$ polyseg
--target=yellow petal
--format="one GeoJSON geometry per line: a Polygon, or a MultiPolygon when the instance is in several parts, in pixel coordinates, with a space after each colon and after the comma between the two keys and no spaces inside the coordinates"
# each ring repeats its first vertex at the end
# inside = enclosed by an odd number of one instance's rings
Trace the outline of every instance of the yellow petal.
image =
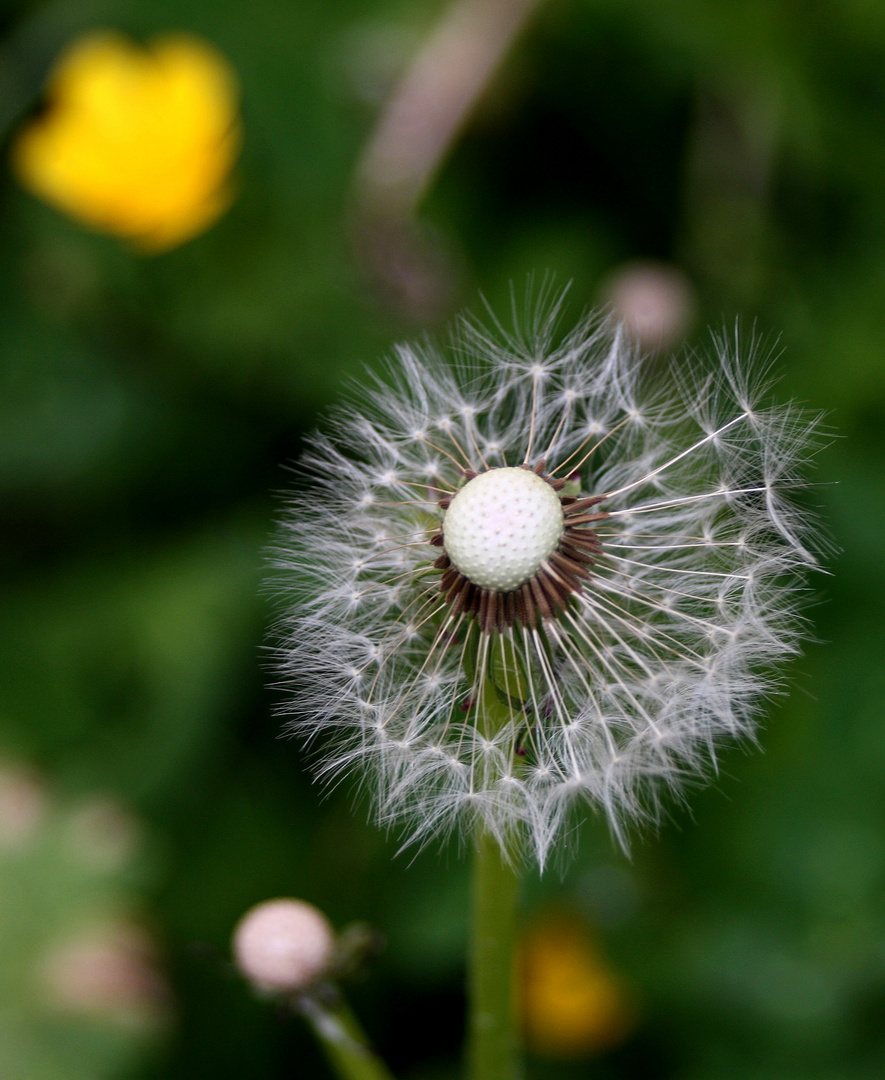
{"type": "Polygon", "coordinates": [[[78,40],[62,55],[49,79],[47,111],[23,128],[12,147],[12,162],[24,187],[92,229],[124,237],[146,252],[174,247],[208,228],[229,206],[232,198],[228,178],[241,145],[237,80],[227,61],[209,44],[188,35],[168,35],[143,48],[114,31],[102,31],[78,40]]]}
{"type": "Polygon", "coordinates": [[[522,1006],[526,1038],[530,1048],[550,1056],[568,1058],[601,1050],[616,1044],[624,1038],[632,1026],[632,1008],[622,980],[612,971],[599,952],[585,926],[573,917],[554,915],[542,919],[528,929],[521,951],[522,982],[521,986],[522,1006]]]}

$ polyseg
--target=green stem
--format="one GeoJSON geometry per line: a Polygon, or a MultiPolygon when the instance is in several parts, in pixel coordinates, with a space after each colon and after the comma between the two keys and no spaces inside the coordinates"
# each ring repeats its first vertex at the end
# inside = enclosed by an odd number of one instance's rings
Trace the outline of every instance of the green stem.
{"type": "Polygon", "coordinates": [[[505,861],[498,841],[482,829],[479,834],[475,856],[472,909],[472,934],[469,969],[468,1080],[518,1080],[521,1074],[515,996],[516,982],[514,965],[517,923],[517,907],[519,880],[514,868],[505,861]]]}
{"type": "Polygon", "coordinates": [[[359,1023],[338,992],[331,1004],[312,996],[303,998],[299,1002],[299,1011],[305,1016],[322,1047],[331,1066],[340,1080],[392,1080],[391,1074],[384,1063],[372,1048],[359,1023]]]}

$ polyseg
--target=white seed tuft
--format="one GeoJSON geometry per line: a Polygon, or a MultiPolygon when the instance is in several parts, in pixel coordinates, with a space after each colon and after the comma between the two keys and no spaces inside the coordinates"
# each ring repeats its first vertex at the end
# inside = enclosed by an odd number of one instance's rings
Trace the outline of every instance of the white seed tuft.
{"type": "Polygon", "coordinates": [[[463,323],[451,360],[428,348],[400,348],[385,375],[336,416],[336,442],[318,435],[305,459],[315,487],[293,501],[277,559],[291,602],[283,618],[279,656],[295,730],[316,745],[320,776],[330,782],[353,770],[370,790],[379,822],[407,826],[406,841],[418,844],[456,829],[467,835],[479,822],[508,846],[518,833],[542,864],[556,839],[571,832],[573,810],[582,803],[602,810],[621,844],[628,822],[659,817],[662,790],[680,790],[699,773],[714,771],[721,740],[752,737],[760,701],[777,684],[774,665],[797,651],[801,573],[810,565],[808,519],[788,499],[814,446],[816,420],[792,406],[765,406],[764,366],[751,343],[720,341],[710,363],[687,357],[642,366],[626,335],[606,321],[588,321],[557,343],[552,318],[534,317],[528,330],[499,340],[479,326],[463,323]],[[368,496],[377,476],[396,476],[395,498],[368,496]]]}

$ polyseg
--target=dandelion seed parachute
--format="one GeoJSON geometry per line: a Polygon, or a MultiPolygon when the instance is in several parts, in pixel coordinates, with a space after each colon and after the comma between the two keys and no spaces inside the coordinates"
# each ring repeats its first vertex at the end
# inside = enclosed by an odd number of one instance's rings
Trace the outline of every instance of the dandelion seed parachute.
{"type": "Polygon", "coordinates": [[[449,350],[401,346],[387,370],[333,416],[334,438],[316,435],[303,461],[309,482],[290,504],[274,559],[288,597],[278,657],[296,733],[319,741],[318,774],[329,781],[354,771],[371,790],[379,821],[406,826],[407,843],[481,823],[510,850],[518,837],[542,864],[581,802],[602,810],[622,844],[628,822],[657,817],[661,794],[714,767],[720,740],[752,736],[759,698],[776,685],[772,665],[796,650],[801,623],[795,608],[801,571],[814,561],[803,540],[809,525],[788,499],[813,440],[816,421],[792,406],[764,407],[765,365],[753,343],[742,359],[740,335],[718,340],[712,365],[688,357],[647,371],[620,329],[604,319],[590,319],[557,343],[554,310],[525,333],[487,332],[468,319],[459,324],[449,350]]]}

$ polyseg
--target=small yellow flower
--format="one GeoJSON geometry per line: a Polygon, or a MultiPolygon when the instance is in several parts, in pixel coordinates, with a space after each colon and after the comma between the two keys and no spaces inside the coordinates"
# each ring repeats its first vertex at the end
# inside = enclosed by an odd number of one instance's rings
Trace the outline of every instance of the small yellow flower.
{"type": "Polygon", "coordinates": [[[145,252],[168,250],[203,232],[227,209],[233,197],[227,180],[242,142],[237,108],[237,80],[227,61],[209,45],[196,37],[178,34],[161,37],[145,48],[112,31],[97,31],[74,42],[60,58],[49,79],[47,110],[24,128],[13,145],[12,160],[21,182],[32,192],[94,230],[123,237],[145,252]]]}
{"type": "Polygon", "coordinates": [[[556,914],[543,917],[528,929],[521,948],[521,1001],[526,1041],[532,1050],[552,1057],[571,1058],[606,1049],[622,1041],[633,1027],[633,1008],[623,982],[609,967],[593,941],[586,926],[573,916],[556,914]]]}

